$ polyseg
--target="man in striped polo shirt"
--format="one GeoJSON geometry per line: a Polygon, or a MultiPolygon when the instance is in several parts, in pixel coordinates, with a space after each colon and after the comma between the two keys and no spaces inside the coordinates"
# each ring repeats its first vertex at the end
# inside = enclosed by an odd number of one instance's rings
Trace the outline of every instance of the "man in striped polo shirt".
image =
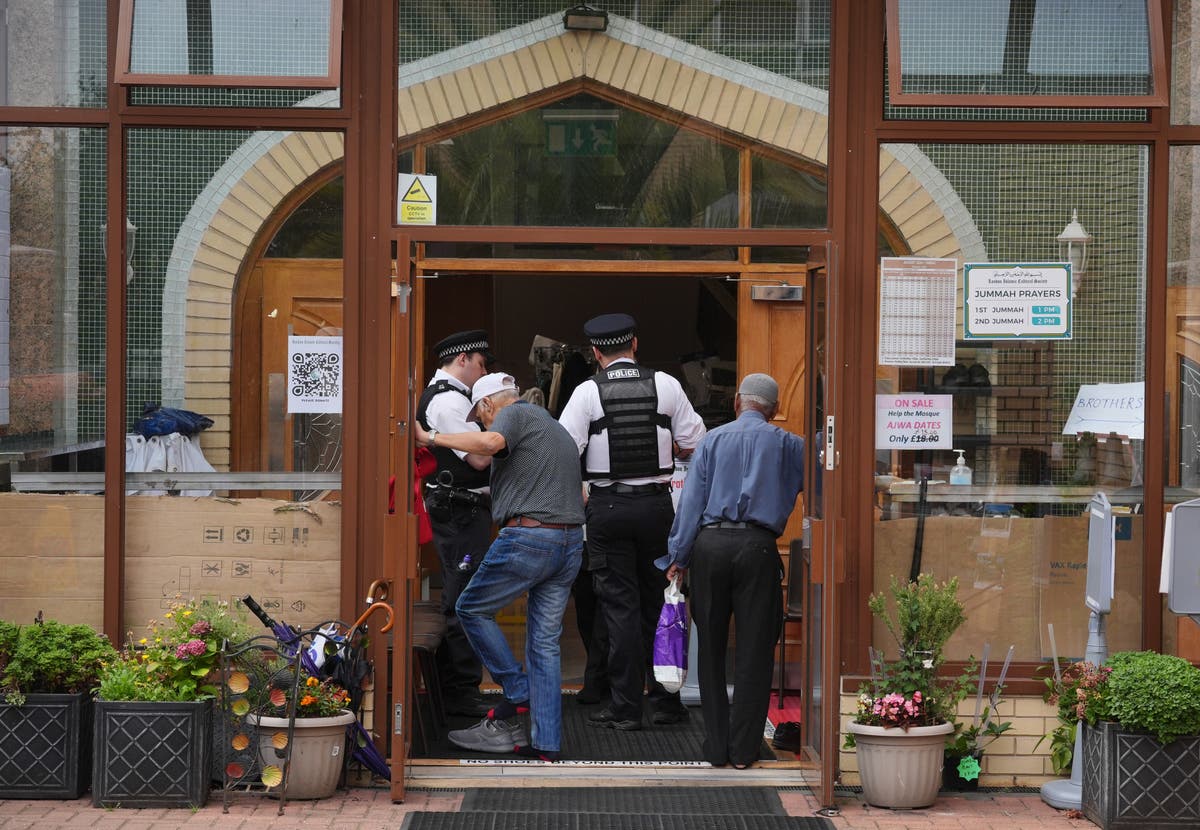
{"type": "Polygon", "coordinates": [[[564,612],[581,561],[583,520],[582,481],[577,447],[567,431],[545,410],[521,400],[513,377],[495,372],[480,379],[473,387],[470,417],[479,419],[485,431],[446,434],[414,424],[418,446],[448,448],[492,457],[491,489],[493,517],[501,531],[457,601],[456,610],[467,637],[491,677],[503,687],[504,699],[477,726],[449,732],[451,742],[466,749],[557,760],[561,747],[561,665],[559,643],[564,612]],[[527,673],[516,660],[495,617],[498,611],[528,592],[526,653],[527,673]],[[532,729],[527,734],[519,716],[529,711],[532,729]]]}

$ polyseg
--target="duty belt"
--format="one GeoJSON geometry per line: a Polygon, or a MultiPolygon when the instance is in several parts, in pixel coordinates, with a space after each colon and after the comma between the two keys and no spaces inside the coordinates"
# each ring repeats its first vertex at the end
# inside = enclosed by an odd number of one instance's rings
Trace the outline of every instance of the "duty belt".
{"type": "Polygon", "coordinates": [[[602,491],[606,493],[637,495],[670,493],[670,485],[666,483],[654,483],[635,485],[631,485],[617,482],[609,485],[602,486],[592,485],[593,490],[602,491]]]}

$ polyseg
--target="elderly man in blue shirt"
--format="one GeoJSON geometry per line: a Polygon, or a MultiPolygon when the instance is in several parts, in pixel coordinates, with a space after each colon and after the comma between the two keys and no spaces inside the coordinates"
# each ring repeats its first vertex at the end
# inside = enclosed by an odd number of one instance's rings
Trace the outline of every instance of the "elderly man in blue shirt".
{"type": "Polygon", "coordinates": [[[735,398],[736,420],[710,431],[696,450],[684,485],[668,543],[668,555],[657,562],[669,579],[689,573],[691,608],[698,635],[699,685],[705,730],[704,756],[713,765],[745,769],[758,757],[769,704],[775,646],[781,631],[783,565],[776,546],[804,484],[804,439],[770,424],[778,408],[778,383],[769,375],[756,373],[745,376],[735,398]],[[733,702],[728,701],[725,662],[731,617],[736,623],[733,702]]]}

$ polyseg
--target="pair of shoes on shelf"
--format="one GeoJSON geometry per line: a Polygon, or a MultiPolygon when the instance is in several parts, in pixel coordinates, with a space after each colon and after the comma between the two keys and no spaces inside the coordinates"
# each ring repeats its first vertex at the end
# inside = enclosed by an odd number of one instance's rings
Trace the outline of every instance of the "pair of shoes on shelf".
{"type": "Polygon", "coordinates": [[[772,741],[772,747],[794,753],[800,751],[801,729],[801,723],[794,721],[790,721],[777,724],[772,741]]]}
{"type": "Polygon", "coordinates": [[[491,753],[511,753],[529,744],[527,731],[519,722],[485,717],[474,726],[465,729],[449,731],[448,736],[450,742],[461,748],[475,751],[491,753]]]}
{"type": "Polygon", "coordinates": [[[473,717],[485,717],[494,704],[487,697],[477,692],[468,691],[457,693],[448,693],[445,699],[444,706],[446,714],[473,717]]]}
{"type": "Polygon", "coordinates": [[[594,712],[588,716],[588,725],[597,728],[610,728],[622,731],[637,731],[643,729],[643,724],[641,718],[633,719],[621,718],[606,707],[598,712],[594,712]]]}

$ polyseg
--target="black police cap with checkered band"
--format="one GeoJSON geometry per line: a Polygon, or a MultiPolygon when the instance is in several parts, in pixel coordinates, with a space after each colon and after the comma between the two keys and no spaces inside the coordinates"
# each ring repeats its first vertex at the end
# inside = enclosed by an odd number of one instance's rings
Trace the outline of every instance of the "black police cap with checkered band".
{"type": "Polygon", "coordinates": [[[490,346],[485,330],[471,330],[452,334],[437,342],[433,348],[434,353],[439,361],[458,354],[465,353],[480,352],[484,354],[486,359],[491,360],[490,346]]]}
{"type": "Polygon", "coordinates": [[[597,316],[586,322],[584,326],[585,335],[593,345],[599,347],[619,345],[633,341],[636,325],[634,318],[628,314],[620,313],[614,313],[597,316]]]}

